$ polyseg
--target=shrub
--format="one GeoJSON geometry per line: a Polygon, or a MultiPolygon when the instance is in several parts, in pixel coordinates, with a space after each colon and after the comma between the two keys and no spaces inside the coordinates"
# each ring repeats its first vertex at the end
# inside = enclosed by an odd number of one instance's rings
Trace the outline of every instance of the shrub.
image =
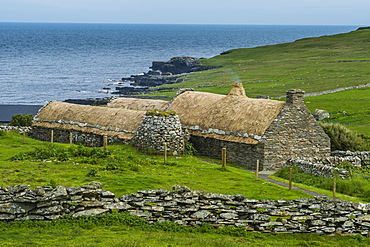
{"type": "Polygon", "coordinates": [[[98,174],[99,170],[95,168],[90,169],[89,171],[86,175],[86,176],[91,177],[95,177],[100,176],[98,174]]]}
{"type": "Polygon", "coordinates": [[[34,116],[31,114],[25,114],[27,115],[20,114],[16,114],[12,116],[12,119],[9,123],[10,126],[22,126],[22,127],[26,126],[30,126],[32,125],[32,121],[34,116]]]}
{"type": "Polygon", "coordinates": [[[363,138],[359,135],[340,124],[334,123],[319,123],[325,132],[329,137],[331,141],[331,150],[339,150],[348,151],[346,150],[355,151],[362,151],[369,150],[370,144],[368,140],[363,138]]]}
{"type": "Polygon", "coordinates": [[[187,141],[183,144],[185,144],[185,153],[189,155],[193,155],[194,156],[198,154],[198,151],[194,148],[193,144],[187,141]]]}

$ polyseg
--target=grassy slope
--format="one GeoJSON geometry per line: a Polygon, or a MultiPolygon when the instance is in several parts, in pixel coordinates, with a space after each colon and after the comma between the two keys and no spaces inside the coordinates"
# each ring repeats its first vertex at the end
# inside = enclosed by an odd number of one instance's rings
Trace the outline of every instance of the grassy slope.
{"type": "MultiPolygon", "coordinates": [[[[290,199],[311,197],[305,193],[298,191],[290,191],[285,188],[271,184],[262,180],[255,181],[254,173],[240,170],[229,166],[225,169],[213,163],[205,162],[198,158],[188,155],[180,157],[169,157],[169,164],[163,165],[163,156],[146,155],[139,153],[133,148],[129,146],[108,146],[112,153],[108,158],[95,159],[77,158],[66,161],[59,161],[54,159],[31,161],[33,160],[10,161],[9,158],[23,151],[31,150],[35,147],[46,144],[27,138],[24,145],[22,136],[17,133],[9,133],[4,136],[0,136],[0,147],[2,151],[0,157],[0,164],[1,187],[20,184],[30,184],[32,189],[37,186],[50,185],[54,184],[69,187],[81,186],[92,181],[99,181],[103,183],[103,188],[112,192],[119,196],[125,194],[134,193],[139,190],[162,189],[171,190],[173,185],[178,184],[196,190],[202,190],[212,193],[235,194],[243,194],[250,198],[263,199],[290,199]],[[87,176],[93,169],[97,171],[96,177],[87,176]]],[[[62,144],[54,144],[68,149],[70,145],[62,144]]]]}
{"type": "MultiPolygon", "coordinates": [[[[293,88],[303,89],[307,93],[319,92],[332,89],[366,84],[370,82],[370,76],[369,69],[370,61],[344,62],[337,62],[342,61],[370,60],[370,30],[362,30],[338,35],[301,39],[296,42],[252,48],[248,48],[231,50],[226,54],[203,60],[203,64],[223,67],[216,69],[194,73],[188,76],[185,82],[172,85],[178,87],[192,87],[199,91],[227,94],[230,89],[230,84],[236,81],[243,82],[248,96],[266,95],[272,97],[284,96],[286,91],[293,88]]],[[[312,102],[306,105],[312,112],[317,108],[327,110],[334,115],[340,111],[350,112],[351,115],[332,118],[334,122],[353,124],[368,125],[360,130],[370,135],[370,118],[369,114],[370,108],[370,89],[354,90],[327,95],[312,97],[306,100],[312,102]]],[[[163,95],[173,95],[174,92],[167,92],[163,95]]]]}

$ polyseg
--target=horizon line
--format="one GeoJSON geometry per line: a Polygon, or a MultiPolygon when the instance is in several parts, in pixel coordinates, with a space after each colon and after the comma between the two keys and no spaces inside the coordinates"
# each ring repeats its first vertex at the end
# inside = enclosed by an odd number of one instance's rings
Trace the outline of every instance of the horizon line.
{"type": "Polygon", "coordinates": [[[214,25],[235,26],[352,26],[365,27],[369,25],[366,25],[344,24],[236,24],[206,23],[140,23],[108,22],[64,22],[42,21],[0,21],[0,23],[25,23],[46,24],[98,24],[129,25],[211,25],[209,26],[214,25]]]}

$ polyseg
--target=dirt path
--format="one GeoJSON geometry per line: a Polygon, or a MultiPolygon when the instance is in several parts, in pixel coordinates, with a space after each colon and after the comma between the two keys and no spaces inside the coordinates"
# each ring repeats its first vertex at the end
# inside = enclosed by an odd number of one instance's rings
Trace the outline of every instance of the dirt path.
{"type": "MultiPolygon", "coordinates": [[[[259,173],[259,178],[260,178],[275,184],[281,186],[288,188],[289,188],[289,184],[270,178],[267,176],[273,174],[273,172],[265,172],[263,171],[259,173]]],[[[292,189],[295,190],[299,190],[304,192],[310,195],[315,196],[325,197],[329,197],[329,196],[312,191],[295,186],[292,186],[292,189]]],[[[221,164],[211,161],[204,159],[201,160],[203,161],[221,166],[222,166],[221,164]]],[[[241,168],[237,168],[237,169],[251,172],[256,172],[251,170],[241,168]]]]}

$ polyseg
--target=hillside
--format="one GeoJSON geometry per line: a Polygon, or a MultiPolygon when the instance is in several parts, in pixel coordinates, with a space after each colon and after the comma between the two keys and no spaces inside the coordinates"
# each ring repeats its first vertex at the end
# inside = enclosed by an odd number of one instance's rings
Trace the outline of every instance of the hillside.
{"type": "MultiPolygon", "coordinates": [[[[231,50],[222,54],[209,59],[203,59],[201,64],[209,66],[221,66],[221,68],[189,74],[185,82],[170,85],[178,88],[191,87],[198,91],[226,94],[229,92],[231,83],[238,81],[243,83],[248,97],[255,97],[260,94],[275,98],[283,96],[288,89],[297,88],[303,89],[307,93],[315,93],[335,89],[368,84],[370,80],[369,66],[370,62],[370,30],[366,29],[336,35],[302,39],[294,42],[253,48],[246,48],[231,50]]],[[[307,107],[313,112],[317,108],[328,110],[333,117],[330,121],[348,124],[350,128],[369,134],[370,112],[370,87],[365,87],[360,89],[356,89],[318,96],[307,97],[306,102],[307,107]]],[[[175,90],[171,92],[160,93],[166,95],[173,95],[175,90]]]]}

